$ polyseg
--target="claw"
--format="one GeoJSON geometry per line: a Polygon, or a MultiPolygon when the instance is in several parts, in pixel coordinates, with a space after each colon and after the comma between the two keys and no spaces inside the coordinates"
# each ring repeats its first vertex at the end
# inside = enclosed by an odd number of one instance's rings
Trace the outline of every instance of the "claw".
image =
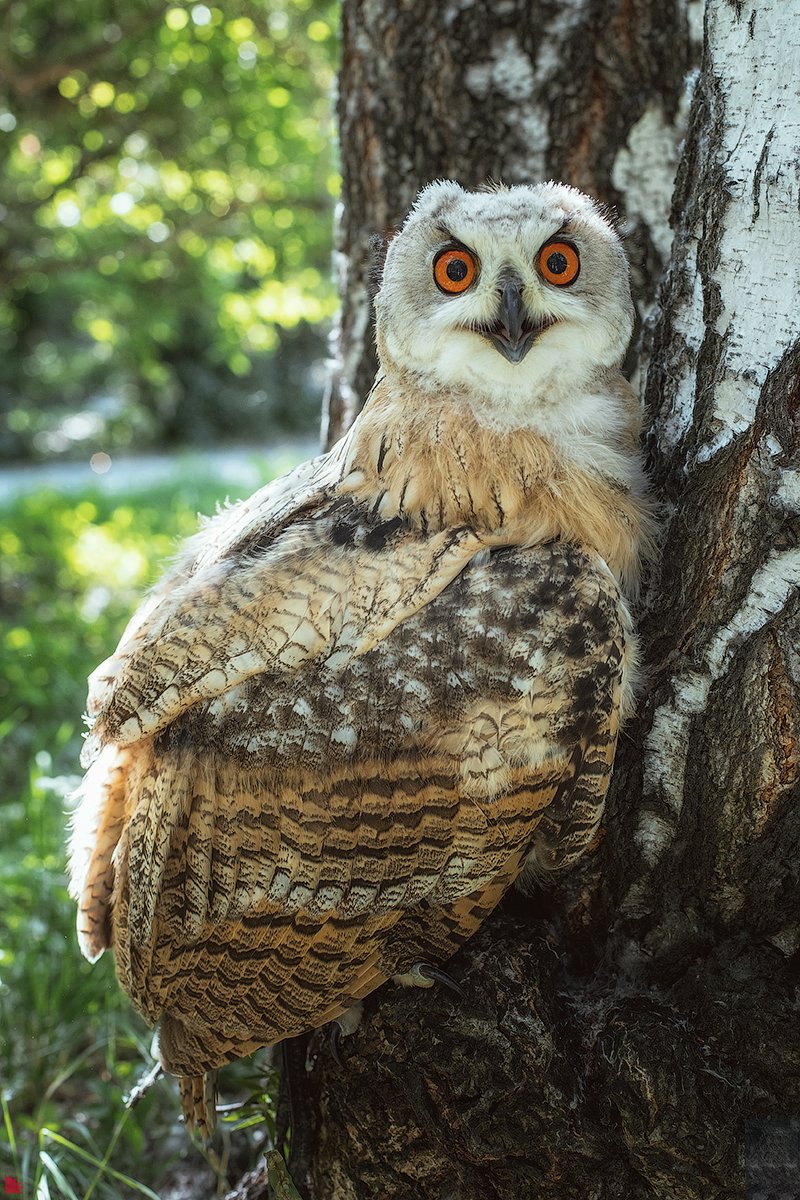
{"type": "Polygon", "coordinates": [[[363,1008],[362,1002],[358,1001],[331,1022],[329,1041],[332,1055],[339,1068],[345,1068],[340,1052],[342,1038],[351,1035],[358,1027],[362,1018],[363,1008]]]}
{"type": "Polygon", "coordinates": [[[465,1000],[465,993],[459,984],[449,975],[434,965],[425,962],[421,962],[414,965],[411,971],[416,971],[425,978],[428,978],[445,986],[453,992],[461,999],[465,1000]]]}
{"type": "Polygon", "coordinates": [[[463,1000],[465,998],[465,994],[459,984],[450,976],[439,968],[427,962],[417,962],[406,973],[393,975],[393,980],[403,986],[423,987],[427,988],[432,986],[434,982],[438,982],[449,988],[463,1000]]]}

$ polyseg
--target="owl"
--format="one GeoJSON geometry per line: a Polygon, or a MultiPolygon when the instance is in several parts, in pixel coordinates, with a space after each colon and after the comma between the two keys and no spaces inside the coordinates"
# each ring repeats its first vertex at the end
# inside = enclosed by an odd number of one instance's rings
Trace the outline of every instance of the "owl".
{"type": "Polygon", "coordinates": [[[363,410],[341,442],[205,524],[131,620],[116,651],[91,677],[84,777],[71,837],[71,878],[81,951],[91,960],[113,947],[119,981],[144,1019],[157,1025],[162,1067],[178,1076],[186,1120],[206,1136],[214,1126],[214,1072],[231,1060],[337,1020],[346,1024],[362,999],[388,980],[424,987],[483,922],[513,882],[525,874],[541,879],[577,860],[596,835],[612,768],[618,729],[630,707],[637,646],[628,611],[651,532],[639,447],[640,410],[619,366],[633,328],[628,266],[618,235],[593,199],[556,182],[470,193],[453,181],[425,187],[388,249],[375,305],[379,373],[363,410]]]}

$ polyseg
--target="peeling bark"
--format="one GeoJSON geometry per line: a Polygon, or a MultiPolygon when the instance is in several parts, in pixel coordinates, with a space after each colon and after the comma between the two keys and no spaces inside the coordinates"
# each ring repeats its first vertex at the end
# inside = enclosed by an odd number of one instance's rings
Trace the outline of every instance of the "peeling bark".
{"type": "MultiPolygon", "coordinates": [[[[759,1120],[790,1117],[800,1109],[800,591],[798,422],[800,418],[800,227],[798,212],[800,0],[718,0],[707,9],[704,52],[672,205],[673,251],[660,289],[645,389],[652,475],[664,505],[664,548],[641,621],[650,677],[640,712],[623,739],[601,839],[594,852],[549,893],[510,898],[449,966],[468,996],[456,1004],[445,992],[407,994],[388,988],[368,999],[364,1023],[344,1045],[345,1071],[338,1069],[321,1043],[316,1066],[322,1117],[313,1173],[316,1200],[508,1200],[512,1197],[594,1200],[739,1198],[744,1192],[746,1143],[759,1143],[759,1120]]],[[[493,6],[401,6],[345,0],[346,41],[342,111],[348,202],[341,236],[352,270],[345,282],[346,397],[336,419],[348,420],[370,374],[352,300],[366,276],[366,230],[389,230],[425,178],[452,173],[470,185],[491,172],[514,180],[553,172],[616,200],[622,148],[659,102],[668,124],[675,122],[684,59],[669,55],[665,33],[652,51],[663,81],[628,29],[669,29],[671,5],[574,3],[493,6]],[[547,96],[550,48],[576,92],[547,96]],[[458,138],[475,110],[483,114],[474,138],[458,138]],[[524,138],[517,113],[543,134],[524,138]],[[485,89],[476,108],[474,62],[485,89]],[[395,71],[403,82],[395,93],[385,81],[395,71]],[[526,95],[511,103],[511,83],[526,95]]],[[[643,233],[642,296],[655,278],[668,239],[649,225],[643,233]]]]}
{"type": "Polygon", "coordinates": [[[419,189],[430,180],[448,176],[471,188],[493,179],[512,184],[554,178],[568,182],[618,208],[634,265],[634,293],[642,315],[648,310],[670,249],[669,202],[686,115],[684,78],[692,60],[688,14],[697,6],[676,0],[445,0],[344,0],[339,112],[343,178],[343,207],[338,234],[340,283],[343,304],[334,372],[323,425],[327,445],[342,435],[362,405],[375,375],[370,294],[374,234],[387,238],[398,227],[419,189]]]}

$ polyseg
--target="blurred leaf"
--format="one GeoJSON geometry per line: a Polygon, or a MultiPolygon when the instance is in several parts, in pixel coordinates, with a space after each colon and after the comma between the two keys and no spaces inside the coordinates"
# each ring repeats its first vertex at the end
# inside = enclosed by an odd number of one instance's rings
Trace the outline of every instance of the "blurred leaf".
{"type": "Polygon", "coordinates": [[[324,355],[323,338],[287,336],[283,332],[325,325],[336,307],[330,268],[333,159],[331,98],[335,74],[337,7],[331,0],[243,0],[230,20],[217,7],[132,0],[123,8],[109,0],[54,6],[47,0],[12,0],[0,17],[0,66],[6,92],[0,96],[0,169],[4,179],[0,229],[0,456],[61,454],[90,443],[93,448],[254,434],[269,421],[289,425],[311,417],[319,401],[319,380],[309,378],[309,360],[324,355]],[[277,354],[287,355],[288,381],[271,366],[277,354]]]}

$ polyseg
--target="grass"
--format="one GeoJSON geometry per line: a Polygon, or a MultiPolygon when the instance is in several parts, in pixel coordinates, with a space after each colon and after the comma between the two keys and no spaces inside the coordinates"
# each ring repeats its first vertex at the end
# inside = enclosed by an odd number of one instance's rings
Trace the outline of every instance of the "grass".
{"type": "MultiPolygon", "coordinates": [[[[24,1198],[82,1200],[158,1195],[154,1188],[185,1151],[187,1138],[176,1124],[177,1102],[173,1085],[160,1083],[133,1112],[123,1108],[122,1097],[149,1067],[152,1032],[137,1017],[116,983],[111,955],[91,966],[79,956],[75,935],[75,911],[66,891],[65,840],[70,793],[77,780],[87,674],[112,651],[143,590],[156,579],[179,539],[195,531],[197,512],[212,512],[219,501],[239,496],[213,479],[183,478],[174,487],[115,496],[90,491],[74,496],[39,491],[0,509],[0,760],[2,791],[0,802],[0,1116],[0,1175],[16,1175],[24,1198]]],[[[234,1127],[262,1128],[270,1116],[256,1069],[250,1063],[233,1072],[232,1083],[252,1101],[232,1118],[234,1127]]]]}

